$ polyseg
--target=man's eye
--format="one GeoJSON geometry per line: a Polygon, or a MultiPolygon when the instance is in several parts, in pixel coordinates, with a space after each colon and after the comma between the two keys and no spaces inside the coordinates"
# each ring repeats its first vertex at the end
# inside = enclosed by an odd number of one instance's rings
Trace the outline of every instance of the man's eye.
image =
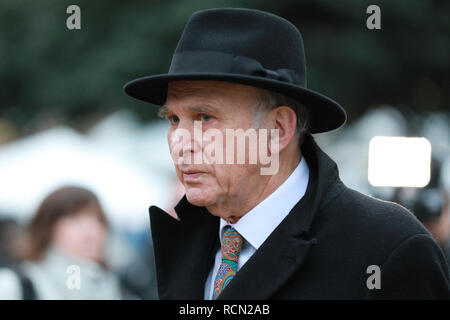
{"type": "Polygon", "coordinates": [[[170,116],[169,115],[168,120],[172,123],[178,123],[179,121],[179,120],[178,116],[174,115],[170,116]]]}
{"type": "Polygon", "coordinates": [[[206,115],[202,114],[204,115],[201,115],[201,119],[206,122],[207,121],[211,120],[212,118],[210,116],[206,115]]]}

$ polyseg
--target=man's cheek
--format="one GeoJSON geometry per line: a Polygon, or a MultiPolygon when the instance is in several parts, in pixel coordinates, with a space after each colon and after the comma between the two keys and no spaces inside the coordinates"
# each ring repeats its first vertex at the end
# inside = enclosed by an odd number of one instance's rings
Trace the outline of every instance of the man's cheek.
{"type": "Polygon", "coordinates": [[[228,170],[225,165],[220,165],[222,166],[217,166],[215,169],[215,175],[209,177],[208,181],[210,181],[214,184],[217,189],[224,191],[224,190],[228,190],[230,185],[230,180],[232,180],[232,172],[231,172],[229,167],[228,166],[228,170]]]}
{"type": "Polygon", "coordinates": [[[181,171],[178,166],[175,166],[176,172],[178,178],[181,183],[184,183],[183,175],[181,171]]]}
{"type": "Polygon", "coordinates": [[[183,155],[183,145],[189,142],[190,140],[189,132],[187,130],[179,129],[178,129],[171,132],[168,135],[168,143],[170,152],[172,159],[176,166],[177,165],[178,165],[181,160],[181,156],[183,155]]]}
{"type": "Polygon", "coordinates": [[[172,160],[175,166],[178,167],[179,163],[180,156],[182,148],[182,144],[178,142],[179,143],[172,141],[171,143],[169,140],[169,149],[172,160]]]}

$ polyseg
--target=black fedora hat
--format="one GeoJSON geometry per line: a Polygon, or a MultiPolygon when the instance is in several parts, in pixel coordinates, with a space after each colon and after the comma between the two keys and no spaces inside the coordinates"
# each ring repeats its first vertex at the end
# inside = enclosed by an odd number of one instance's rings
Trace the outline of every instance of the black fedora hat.
{"type": "Polygon", "coordinates": [[[323,95],[308,89],[306,85],[306,64],[302,37],[298,29],[290,22],[276,15],[258,10],[237,8],[220,8],[204,10],[194,13],[187,23],[174,53],[168,74],[146,76],[129,82],[124,87],[125,92],[132,97],[158,105],[162,105],[166,102],[168,82],[176,80],[221,80],[249,85],[282,93],[301,102],[309,110],[311,133],[326,132],[342,126],[346,120],[346,113],[338,103],[323,95]]]}

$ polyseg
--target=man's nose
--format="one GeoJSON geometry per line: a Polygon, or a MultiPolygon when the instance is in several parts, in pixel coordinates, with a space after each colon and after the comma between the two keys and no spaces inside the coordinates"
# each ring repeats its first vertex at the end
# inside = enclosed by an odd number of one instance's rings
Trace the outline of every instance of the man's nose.
{"type": "Polygon", "coordinates": [[[172,133],[169,138],[170,147],[172,151],[172,153],[182,158],[186,157],[201,151],[202,147],[202,131],[198,124],[184,122],[180,122],[179,126],[172,133]]]}
{"type": "Polygon", "coordinates": [[[199,150],[198,143],[195,142],[194,139],[190,139],[190,141],[182,142],[182,145],[179,151],[178,152],[178,156],[183,158],[187,156],[189,156],[199,150]]]}

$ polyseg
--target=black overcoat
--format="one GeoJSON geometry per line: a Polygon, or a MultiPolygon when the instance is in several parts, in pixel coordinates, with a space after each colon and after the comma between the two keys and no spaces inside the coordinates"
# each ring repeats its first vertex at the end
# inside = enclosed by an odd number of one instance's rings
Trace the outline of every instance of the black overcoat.
{"type": "MultiPolygon", "coordinates": [[[[306,193],[269,237],[239,271],[218,299],[450,299],[448,267],[441,250],[428,232],[412,213],[399,205],[362,194],[345,186],[340,180],[336,164],[317,145],[312,136],[307,135],[301,149],[309,165],[310,177],[306,193]],[[371,265],[378,266],[380,271],[380,289],[368,286],[367,282],[374,284],[370,276],[375,274],[371,265]]],[[[192,206],[184,197],[175,207],[179,221],[156,206],[150,207],[150,216],[156,264],[159,299],[203,299],[206,278],[213,265],[215,254],[220,245],[219,238],[219,218],[212,215],[203,207],[192,206]]]]}

